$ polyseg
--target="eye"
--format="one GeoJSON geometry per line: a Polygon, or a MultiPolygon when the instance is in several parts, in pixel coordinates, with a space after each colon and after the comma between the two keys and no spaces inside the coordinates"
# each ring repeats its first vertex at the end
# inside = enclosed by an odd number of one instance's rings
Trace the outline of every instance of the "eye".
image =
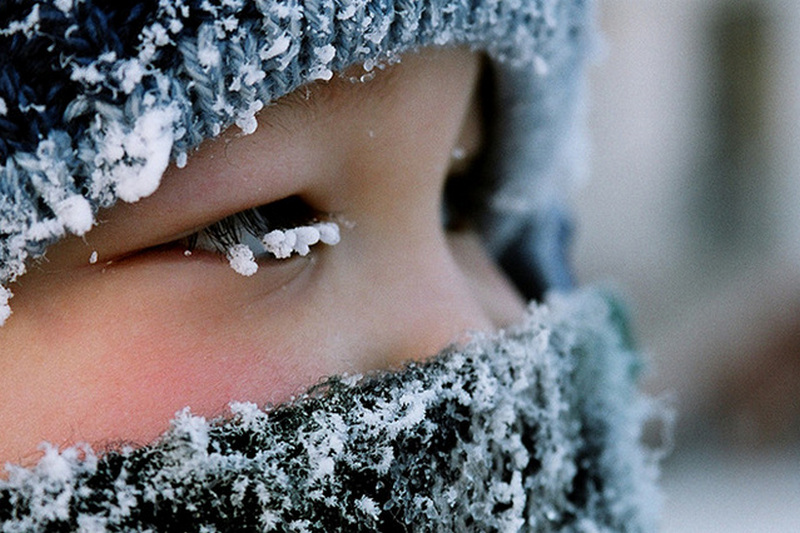
{"type": "Polygon", "coordinates": [[[452,169],[445,182],[442,199],[442,225],[448,232],[455,232],[473,229],[477,220],[487,207],[487,199],[492,197],[494,184],[486,177],[486,173],[483,169],[483,157],[479,154],[471,157],[468,166],[460,166],[452,169]]]}
{"type": "Polygon", "coordinates": [[[442,218],[443,226],[447,231],[456,232],[473,229],[488,207],[487,203],[497,188],[496,176],[488,160],[489,144],[493,136],[489,126],[494,122],[495,112],[492,108],[492,102],[496,102],[493,74],[489,65],[484,57],[477,86],[473,93],[472,101],[463,122],[458,140],[451,153],[450,164],[444,187],[442,201],[442,218]]]}
{"type": "Polygon", "coordinates": [[[249,276],[255,274],[258,269],[258,259],[286,259],[295,254],[306,256],[310,251],[310,247],[319,243],[335,246],[340,240],[339,226],[336,222],[321,220],[317,213],[297,196],[293,196],[269,204],[237,213],[204,228],[180,241],[189,252],[199,249],[218,253],[225,256],[234,270],[242,275],[249,276]]]}

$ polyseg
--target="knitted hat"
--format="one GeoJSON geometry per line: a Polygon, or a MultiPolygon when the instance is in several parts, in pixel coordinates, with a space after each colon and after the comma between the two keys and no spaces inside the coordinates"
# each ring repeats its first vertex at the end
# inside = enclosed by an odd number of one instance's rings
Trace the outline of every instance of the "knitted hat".
{"type": "Polygon", "coordinates": [[[118,201],[134,202],[154,192],[169,162],[182,166],[193,148],[234,124],[247,134],[257,129],[256,115],[265,105],[314,80],[327,79],[350,66],[360,64],[367,70],[420,47],[464,45],[486,52],[495,67],[495,142],[487,158],[500,186],[480,224],[492,250],[526,293],[530,285],[561,286],[569,283],[563,263],[563,219],[557,193],[558,176],[569,160],[567,145],[580,69],[590,35],[586,0],[10,0],[0,3],[0,325],[8,315],[8,284],[24,273],[28,259],[42,255],[47,246],[68,234],[82,235],[92,228],[97,211],[118,201]]]}

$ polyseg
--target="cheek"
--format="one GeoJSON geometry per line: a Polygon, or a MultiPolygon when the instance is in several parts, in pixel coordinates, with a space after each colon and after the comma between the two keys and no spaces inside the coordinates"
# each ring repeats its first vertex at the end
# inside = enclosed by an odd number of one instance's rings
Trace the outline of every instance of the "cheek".
{"type": "Polygon", "coordinates": [[[333,373],[329,359],[301,356],[310,352],[303,339],[288,334],[296,317],[284,312],[288,299],[297,298],[304,285],[304,278],[314,274],[301,261],[262,271],[262,279],[242,278],[223,263],[197,265],[185,262],[178,266],[150,258],[144,263],[91,274],[80,283],[58,284],[81,287],[80,299],[68,290],[49,290],[48,308],[38,305],[35,313],[24,302],[46,300],[19,291],[15,316],[27,329],[3,328],[4,352],[0,367],[0,427],[6,428],[0,442],[0,462],[28,457],[43,439],[61,445],[85,441],[97,446],[118,442],[146,443],[162,433],[175,412],[189,405],[194,413],[210,417],[224,413],[230,400],[251,401],[260,404],[281,402],[298,393],[324,375],[333,373]],[[158,269],[159,278],[149,278],[151,268],[158,269]]]}

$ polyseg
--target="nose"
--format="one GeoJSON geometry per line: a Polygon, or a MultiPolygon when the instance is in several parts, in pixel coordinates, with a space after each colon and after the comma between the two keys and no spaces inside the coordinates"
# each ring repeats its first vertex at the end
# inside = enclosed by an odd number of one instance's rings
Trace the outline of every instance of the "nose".
{"type": "Polygon", "coordinates": [[[403,278],[398,279],[393,300],[399,303],[394,310],[404,331],[398,329],[396,343],[392,351],[393,363],[409,358],[417,359],[434,354],[453,342],[464,341],[467,334],[472,331],[489,329],[493,327],[492,321],[483,308],[463,271],[455,261],[441,259],[437,261],[427,260],[424,266],[417,269],[415,275],[408,271],[403,278]]]}
{"type": "Polygon", "coordinates": [[[501,277],[479,246],[448,242],[443,238],[432,246],[413,246],[402,248],[389,248],[379,255],[362,287],[367,287],[354,304],[362,306],[361,316],[372,339],[364,339],[370,347],[368,359],[362,366],[367,370],[396,367],[406,361],[423,359],[437,353],[449,345],[467,340],[471,332],[490,330],[510,316],[517,317],[523,306],[520,299],[507,287],[497,282],[501,277]],[[497,314],[497,303],[514,310],[497,314]]]}

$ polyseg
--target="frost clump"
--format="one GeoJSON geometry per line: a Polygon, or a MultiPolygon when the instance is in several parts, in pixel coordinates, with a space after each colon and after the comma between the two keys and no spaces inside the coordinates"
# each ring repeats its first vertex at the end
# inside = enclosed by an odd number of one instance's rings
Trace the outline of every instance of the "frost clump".
{"type": "Polygon", "coordinates": [[[320,222],[310,225],[306,225],[284,230],[273,230],[263,236],[259,242],[239,243],[228,248],[226,255],[232,268],[237,272],[246,276],[250,276],[256,273],[258,269],[256,254],[267,253],[278,259],[285,259],[291,257],[295,253],[301,256],[306,256],[310,251],[310,247],[318,243],[334,245],[340,241],[340,230],[338,224],[334,222],[320,222]],[[256,247],[255,252],[251,246],[256,247]]]}
{"type": "Polygon", "coordinates": [[[90,203],[80,195],[75,194],[54,205],[53,209],[59,222],[67,229],[73,233],[80,236],[89,231],[92,227],[94,219],[90,203]]]}
{"type": "Polygon", "coordinates": [[[308,254],[311,246],[320,242],[329,245],[336,245],[340,239],[339,225],[334,222],[322,222],[309,226],[302,226],[285,230],[274,230],[263,236],[262,243],[266,251],[280,259],[289,257],[294,253],[304,256],[308,254]]]}
{"type": "Polygon", "coordinates": [[[13,296],[13,294],[10,290],[0,286],[0,326],[2,326],[12,313],[10,308],[9,301],[13,296]]]}
{"type": "Polygon", "coordinates": [[[124,201],[132,203],[150,195],[156,190],[167,167],[174,140],[173,125],[176,109],[168,107],[148,109],[137,119],[132,131],[126,133],[118,124],[112,123],[108,125],[97,162],[107,165],[110,178],[116,185],[117,196],[124,201]],[[142,163],[132,166],[126,163],[127,159],[142,163]]]}
{"type": "Polygon", "coordinates": [[[227,253],[227,258],[231,267],[238,273],[245,276],[252,276],[257,272],[258,268],[253,252],[246,244],[235,244],[228,248],[227,253]]]}

